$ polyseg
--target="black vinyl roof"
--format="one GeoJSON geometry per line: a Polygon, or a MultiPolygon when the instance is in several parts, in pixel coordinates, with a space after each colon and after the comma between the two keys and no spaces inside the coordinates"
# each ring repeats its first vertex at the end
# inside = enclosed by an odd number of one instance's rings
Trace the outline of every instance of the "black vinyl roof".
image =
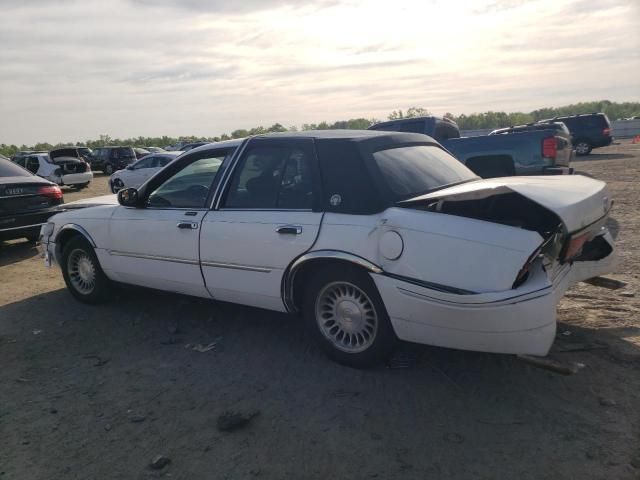
{"type": "Polygon", "coordinates": [[[432,144],[439,145],[434,139],[426,135],[414,133],[372,130],[355,130],[344,129],[340,130],[313,130],[297,132],[282,132],[259,135],[251,138],[276,138],[284,140],[288,138],[294,139],[309,138],[320,141],[326,140],[331,141],[341,140],[361,143],[378,148],[383,145],[388,144],[406,144],[413,143],[432,144]]]}

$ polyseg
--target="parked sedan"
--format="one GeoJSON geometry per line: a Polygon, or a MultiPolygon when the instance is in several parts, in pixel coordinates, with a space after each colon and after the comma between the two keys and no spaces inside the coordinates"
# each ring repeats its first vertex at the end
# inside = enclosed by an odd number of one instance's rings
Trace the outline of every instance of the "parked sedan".
{"type": "Polygon", "coordinates": [[[0,159],[0,240],[6,240],[20,238],[26,238],[31,241],[37,240],[41,227],[57,210],[57,206],[63,202],[63,195],[61,189],[53,183],[35,175],[15,164],[5,159],[0,159]]]}
{"type": "Polygon", "coordinates": [[[121,189],[129,187],[138,187],[164,167],[183,152],[166,152],[159,154],[150,154],[121,170],[117,171],[111,175],[109,182],[110,188],[113,193],[117,193],[121,189]]]}
{"type": "Polygon", "coordinates": [[[604,224],[612,204],[605,183],[579,175],[546,177],[502,177],[482,180],[426,135],[380,131],[337,131],[259,135],[240,141],[215,143],[182,155],[140,187],[123,189],[116,195],[92,200],[93,207],[73,209],[55,216],[41,231],[45,263],[58,262],[70,293],[81,302],[97,303],[108,299],[114,281],[286,312],[301,312],[317,343],[336,361],[360,368],[379,362],[389,354],[397,339],[460,349],[517,354],[546,355],[556,335],[556,305],[569,285],[611,270],[615,245],[604,224]]]}
{"type": "Polygon", "coordinates": [[[85,161],[77,158],[64,156],[54,156],[55,150],[50,154],[36,154],[22,157],[14,162],[31,172],[61,186],[72,186],[80,189],[87,187],[94,177],[89,164],[85,161]]]}

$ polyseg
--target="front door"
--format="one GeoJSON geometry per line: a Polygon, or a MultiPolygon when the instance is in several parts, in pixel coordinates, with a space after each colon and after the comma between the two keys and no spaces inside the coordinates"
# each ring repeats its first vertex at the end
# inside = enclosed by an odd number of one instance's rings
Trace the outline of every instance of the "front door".
{"type": "Polygon", "coordinates": [[[281,283],[284,270],[295,258],[311,248],[318,234],[322,214],[316,206],[319,195],[319,177],[312,139],[279,140],[275,139],[252,139],[238,161],[221,197],[217,201],[217,207],[206,216],[202,225],[200,252],[202,270],[208,289],[216,299],[284,311],[281,295],[281,283]]]}
{"type": "Polygon", "coordinates": [[[110,221],[111,248],[105,265],[115,280],[186,294],[206,297],[210,296],[205,287],[199,264],[198,245],[202,222],[208,211],[210,192],[219,168],[229,150],[210,150],[183,158],[180,169],[156,188],[152,186],[145,208],[118,207],[110,221]]]}

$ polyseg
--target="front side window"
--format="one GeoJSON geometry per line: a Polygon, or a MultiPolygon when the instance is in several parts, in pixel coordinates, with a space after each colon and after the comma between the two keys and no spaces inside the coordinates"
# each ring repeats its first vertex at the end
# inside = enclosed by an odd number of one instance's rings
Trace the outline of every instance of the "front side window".
{"type": "Polygon", "coordinates": [[[150,194],[147,201],[148,207],[163,208],[204,208],[212,185],[224,161],[232,155],[233,148],[211,152],[204,158],[200,158],[188,164],[168,179],[150,194]]]}
{"type": "Polygon", "coordinates": [[[418,145],[381,150],[373,153],[375,163],[380,173],[383,182],[391,193],[394,201],[398,201],[420,195],[449,185],[477,179],[476,175],[464,165],[439,147],[427,145],[418,145]]]}
{"type": "Polygon", "coordinates": [[[311,153],[306,150],[295,146],[277,145],[263,145],[251,148],[245,155],[236,169],[231,181],[224,208],[257,209],[311,209],[313,200],[313,177],[311,153]]]}

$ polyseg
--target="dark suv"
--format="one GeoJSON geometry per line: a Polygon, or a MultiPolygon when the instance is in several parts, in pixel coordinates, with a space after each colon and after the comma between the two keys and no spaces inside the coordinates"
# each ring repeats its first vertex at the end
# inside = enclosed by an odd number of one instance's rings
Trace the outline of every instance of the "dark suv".
{"type": "Polygon", "coordinates": [[[129,165],[137,160],[133,147],[113,146],[97,148],[93,152],[93,156],[91,160],[91,168],[94,170],[101,170],[106,174],[111,175],[114,171],[126,168],[129,165]]]}
{"type": "Polygon", "coordinates": [[[552,119],[541,120],[537,123],[541,123],[547,124],[555,122],[560,122],[564,123],[571,133],[572,141],[577,155],[588,155],[593,148],[605,147],[611,144],[613,139],[610,121],[605,113],[593,113],[577,115],[556,117],[552,119]]]}

